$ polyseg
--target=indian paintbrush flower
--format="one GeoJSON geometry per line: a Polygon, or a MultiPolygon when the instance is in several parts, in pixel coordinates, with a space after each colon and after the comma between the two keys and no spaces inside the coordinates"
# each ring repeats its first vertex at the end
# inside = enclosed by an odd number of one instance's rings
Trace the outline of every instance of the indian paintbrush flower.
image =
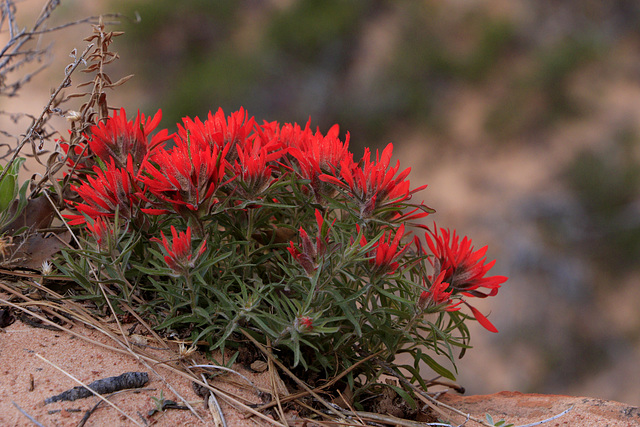
{"type": "Polygon", "coordinates": [[[289,154],[297,160],[302,178],[310,181],[309,186],[312,190],[318,203],[322,203],[324,196],[334,196],[335,188],[326,182],[319,179],[322,174],[328,174],[333,177],[337,176],[341,162],[352,160],[353,156],[348,150],[349,142],[348,132],[344,143],[338,138],[339,128],[336,124],[324,136],[319,130],[314,133],[310,130],[309,122],[304,130],[300,129],[297,125],[286,125],[281,132],[288,136],[289,154]]]}
{"type": "Polygon", "coordinates": [[[307,316],[301,316],[296,319],[296,325],[298,332],[308,332],[313,330],[313,320],[311,317],[307,316]]]}
{"type": "MultiPolygon", "coordinates": [[[[105,217],[114,217],[117,211],[119,218],[127,220],[133,219],[137,214],[140,205],[139,190],[131,179],[132,167],[131,156],[129,156],[127,169],[118,168],[112,158],[105,171],[94,165],[95,177],[87,176],[86,181],[79,186],[70,186],[82,198],[83,204],[67,200],[76,210],[92,218],[105,217]]],[[[69,224],[74,225],[86,223],[86,218],[81,214],[67,214],[65,218],[70,219],[69,224]]]]}
{"type": "MultiPolygon", "coordinates": [[[[389,168],[393,149],[393,145],[389,143],[381,154],[376,150],[376,161],[372,162],[369,148],[365,148],[364,156],[358,165],[354,165],[353,160],[347,157],[342,159],[339,177],[323,174],[319,179],[333,184],[344,191],[358,205],[360,218],[367,219],[373,216],[377,212],[384,212],[383,216],[388,216],[388,213],[398,214],[402,208],[402,203],[410,199],[413,194],[425,188],[426,185],[410,190],[410,182],[406,179],[410,171],[410,167],[399,173],[399,162],[393,167],[389,168]]],[[[413,215],[415,220],[428,215],[427,210],[413,215]]]]}
{"type": "Polygon", "coordinates": [[[257,198],[267,188],[273,179],[272,174],[274,162],[284,154],[280,144],[270,143],[263,143],[261,139],[257,137],[253,139],[246,139],[236,144],[237,158],[234,163],[233,170],[238,178],[235,182],[236,185],[242,185],[242,192],[251,198],[257,198]]]}
{"type": "MultiPolygon", "coordinates": [[[[370,263],[373,267],[375,272],[382,273],[392,274],[398,269],[399,264],[396,260],[401,258],[403,254],[409,247],[409,244],[399,249],[400,242],[404,235],[405,227],[403,223],[396,231],[392,241],[392,231],[388,229],[374,245],[370,254],[370,263]]],[[[368,243],[363,234],[360,244],[364,246],[368,243]]]]}
{"type": "MultiPolygon", "coordinates": [[[[227,166],[226,155],[230,147],[229,143],[221,147],[217,145],[209,146],[201,146],[188,137],[184,139],[176,137],[176,146],[169,151],[162,148],[155,153],[153,161],[157,166],[147,161],[141,181],[148,186],[149,191],[159,199],[173,207],[174,211],[179,213],[184,209],[196,212],[198,216],[206,215],[217,201],[215,191],[223,184],[227,166]]],[[[166,211],[150,210],[145,211],[152,214],[166,213],[166,211]]]]}
{"type": "Polygon", "coordinates": [[[92,235],[99,249],[106,247],[107,240],[113,235],[113,231],[110,224],[108,220],[101,216],[92,219],[94,222],[86,222],[86,228],[92,235]]]}
{"type": "Polygon", "coordinates": [[[124,168],[127,163],[128,156],[132,157],[134,169],[136,172],[150,151],[171,138],[166,129],[162,130],[152,137],[149,136],[156,128],[160,122],[162,115],[160,110],[152,117],[146,117],[138,111],[136,119],[128,122],[124,108],[116,111],[106,121],[90,128],[86,136],[90,150],[106,163],[113,159],[118,167],[124,168]]]}
{"type": "MultiPolygon", "coordinates": [[[[425,234],[426,241],[433,255],[429,259],[435,270],[435,275],[443,275],[443,281],[449,282],[451,293],[465,296],[483,298],[496,295],[501,284],[508,279],[503,276],[496,276],[484,277],[495,263],[495,261],[486,264],[486,256],[487,246],[475,251],[471,239],[465,236],[461,241],[455,230],[451,233],[448,229],[441,228],[439,235],[434,223],[434,230],[425,234]],[[480,290],[485,287],[488,291],[480,290]]],[[[497,332],[495,326],[478,310],[466,301],[463,302],[471,309],[477,321],[490,332],[497,332]]]]}
{"type": "Polygon", "coordinates": [[[430,260],[437,274],[445,272],[444,280],[450,284],[455,293],[462,293],[468,296],[483,298],[496,295],[501,284],[508,279],[503,276],[484,277],[495,264],[495,260],[487,264],[485,255],[487,250],[487,246],[475,251],[471,240],[465,236],[461,241],[455,230],[451,233],[448,229],[440,228],[440,235],[434,225],[434,231],[425,233],[425,238],[433,256],[430,260]],[[486,288],[488,292],[479,289],[486,288]]]}
{"type": "Polygon", "coordinates": [[[302,251],[295,247],[292,241],[289,242],[289,246],[287,249],[291,255],[304,269],[308,276],[312,276],[318,266],[319,262],[326,250],[328,243],[328,237],[322,237],[324,220],[320,211],[316,208],[315,213],[316,221],[318,228],[318,233],[315,244],[312,241],[307,233],[302,227],[299,229],[302,251]]]}
{"type": "Polygon", "coordinates": [[[422,291],[417,304],[419,309],[423,311],[439,306],[444,305],[446,311],[456,311],[460,309],[459,305],[463,302],[452,303],[451,296],[452,292],[447,290],[449,287],[449,283],[443,282],[445,276],[445,272],[441,272],[432,282],[428,290],[422,291]]]}
{"type": "Polygon", "coordinates": [[[203,122],[198,118],[193,119],[185,117],[182,125],[178,124],[178,139],[184,141],[191,140],[202,149],[207,147],[223,149],[225,147],[232,147],[231,150],[224,150],[224,155],[230,157],[225,159],[231,162],[235,158],[236,152],[233,148],[236,144],[242,144],[250,135],[255,126],[255,121],[253,117],[249,118],[243,108],[242,108],[226,117],[221,107],[214,114],[209,112],[207,119],[203,122]]]}
{"type": "Polygon", "coordinates": [[[206,239],[203,240],[199,248],[194,252],[192,248],[191,227],[187,227],[186,232],[178,232],[174,226],[171,226],[172,239],[171,243],[161,231],[162,241],[154,237],[150,240],[162,243],[167,254],[164,258],[166,265],[176,274],[183,274],[195,266],[198,259],[206,250],[206,239]]]}

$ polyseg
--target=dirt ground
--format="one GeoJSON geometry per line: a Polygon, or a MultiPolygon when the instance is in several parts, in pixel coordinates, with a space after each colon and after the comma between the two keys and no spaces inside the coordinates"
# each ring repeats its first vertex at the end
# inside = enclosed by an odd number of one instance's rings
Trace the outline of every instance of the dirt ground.
{"type": "MultiPolygon", "coordinates": [[[[156,363],[141,361],[126,352],[116,352],[88,342],[64,332],[36,328],[18,321],[0,331],[0,358],[2,362],[0,373],[0,426],[29,426],[34,425],[17,407],[45,426],[76,426],[88,410],[99,402],[96,396],[72,401],[55,402],[45,405],[44,400],[79,385],[70,375],[85,384],[104,378],[121,375],[126,372],[147,372],[150,380],[141,390],[117,394],[109,399],[121,412],[103,403],[88,419],[86,426],[122,426],[151,424],[161,426],[190,425],[215,425],[211,413],[205,408],[203,399],[194,392],[191,381],[156,363]],[[149,412],[157,407],[154,398],[171,400],[185,407],[178,394],[192,406],[202,421],[188,410],[171,409],[149,417],[149,412]]],[[[233,387],[235,395],[244,401],[255,404],[262,403],[257,393],[240,386],[233,386],[224,381],[216,381],[216,385],[223,389],[233,387]]],[[[222,410],[229,426],[256,424],[221,400],[222,410]]],[[[98,343],[107,344],[114,342],[95,330],[75,327],[77,332],[98,343]]],[[[266,388],[267,377],[248,372],[243,367],[236,367],[244,376],[249,376],[257,387],[266,388]]],[[[158,360],[172,359],[171,353],[145,348],[147,352],[158,360]]],[[[207,363],[204,359],[196,356],[194,362],[207,363]]],[[[225,380],[234,380],[226,375],[225,380]]]]}
{"type": "MultiPolygon", "coordinates": [[[[96,396],[76,400],[45,404],[45,399],[79,385],[71,376],[86,384],[102,378],[121,375],[126,372],[148,372],[150,381],[142,388],[119,393],[107,399],[118,409],[103,403],[91,414],[84,425],[89,426],[122,426],[145,425],[168,426],[185,425],[217,425],[211,412],[204,407],[203,399],[196,395],[189,380],[158,364],[145,363],[125,351],[118,352],[101,347],[99,343],[110,344],[110,340],[97,331],[84,328],[75,331],[96,342],[91,343],[64,332],[35,328],[18,320],[0,331],[0,358],[3,362],[0,371],[0,426],[30,426],[34,425],[55,426],[77,426],[87,412],[100,401],[96,396]],[[190,404],[201,419],[187,409],[170,409],[150,415],[150,411],[157,407],[155,400],[161,397],[175,401],[178,405],[185,406],[178,394],[190,404]]],[[[514,392],[503,392],[487,396],[464,396],[448,393],[441,400],[463,412],[483,420],[488,412],[495,420],[504,419],[511,423],[525,424],[544,420],[561,414],[552,425],[565,425],[625,427],[640,425],[640,413],[636,406],[590,398],[548,395],[530,395],[514,392]]],[[[240,411],[220,399],[221,408],[228,426],[270,425],[274,422],[248,415],[246,411],[240,411]]],[[[246,403],[258,404],[262,401],[255,391],[225,376],[212,383],[246,403]]],[[[257,388],[268,390],[268,375],[252,373],[237,365],[233,368],[252,381],[257,388]]],[[[292,426],[308,426],[294,413],[289,413],[287,422],[292,426]]],[[[144,349],[160,361],[168,356],[163,351],[144,349]]],[[[452,416],[451,421],[457,423],[464,421],[464,417],[452,416]]],[[[202,364],[203,359],[196,357],[194,361],[202,364]]]]}

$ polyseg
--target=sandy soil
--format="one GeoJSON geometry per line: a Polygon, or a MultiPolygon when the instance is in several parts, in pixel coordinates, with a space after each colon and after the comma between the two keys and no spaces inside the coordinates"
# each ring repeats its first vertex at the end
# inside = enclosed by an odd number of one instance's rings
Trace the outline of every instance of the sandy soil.
{"type": "MultiPolygon", "coordinates": [[[[17,409],[16,405],[44,426],[76,426],[83,417],[100,399],[94,396],[69,402],[56,402],[45,405],[44,399],[80,385],[58,369],[54,365],[86,384],[96,380],[133,371],[147,372],[150,380],[141,391],[120,393],[108,399],[132,419],[104,404],[90,416],[86,426],[121,426],[153,424],[158,426],[193,425],[215,425],[211,413],[205,409],[203,399],[195,394],[191,381],[157,364],[144,364],[131,355],[112,351],[65,333],[37,328],[17,321],[0,332],[0,426],[30,426],[34,424],[17,409]],[[171,410],[149,417],[147,413],[157,407],[153,398],[163,397],[184,405],[167,384],[190,403],[204,422],[199,421],[195,415],[187,410],[171,410]]],[[[222,409],[229,426],[250,425],[256,424],[221,400],[222,409]]],[[[95,330],[75,327],[76,331],[89,338],[104,344],[114,343],[95,330]]],[[[234,393],[249,403],[262,403],[256,393],[234,386],[234,393]]],[[[252,374],[240,367],[236,369],[248,376],[259,387],[266,388],[267,378],[263,375],[252,374]]],[[[160,361],[172,357],[161,351],[146,349],[160,361]]],[[[229,385],[222,381],[215,381],[217,387],[229,389],[229,385]]],[[[257,423],[263,425],[266,421],[257,423]]]]}
{"type": "MultiPolygon", "coordinates": [[[[192,389],[191,381],[157,364],[144,364],[131,355],[109,350],[66,333],[37,328],[18,321],[0,331],[0,426],[36,426],[18,407],[43,426],[77,426],[87,411],[100,401],[96,396],[69,402],[57,402],[45,405],[45,399],[78,385],[75,381],[55,367],[56,366],[86,384],[98,379],[119,375],[125,372],[138,371],[149,373],[149,381],[143,389],[118,394],[108,399],[124,413],[103,403],[88,419],[86,426],[120,426],[145,425],[169,426],[216,425],[213,415],[204,408],[204,402],[192,389]],[[169,385],[193,406],[201,421],[188,410],[168,410],[149,417],[148,412],[156,407],[154,399],[162,396],[182,404],[169,385]]],[[[466,397],[447,393],[441,401],[483,420],[487,412],[496,420],[503,419],[518,424],[526,424],[544,420],[569,410],[549,425],[630,427],[640,425],[640,413],[636,407],[620,403],[581,397],[542,395],[503,392],[492,395],[466,397]]],[[[226,403],[220,402],[228,426],[270,425],[266,419],[251,418],[226,403]]],[[[238,399],[251,403],[260,403],[260,398],[255,391],[218,379],[213,385],[234,393],[238,399]]],[[[267,389],[268,378],[266,374],[254,374],[239,366],[234,366],[236,370],[251,379],[258,388],[267,389]]],[[[99,343],[112,344],[110,340],[97,331],[75,326],[75,331],[99,343]]],[[[168,357],[166,352],[146,349],[147,353],[162,361],[168,357]]],[[[306,425],[292,413],[289,422],[292,427],[306,425]]],[[[465,420],[455,416],[451,421],[458,424],[465,420]]]]}

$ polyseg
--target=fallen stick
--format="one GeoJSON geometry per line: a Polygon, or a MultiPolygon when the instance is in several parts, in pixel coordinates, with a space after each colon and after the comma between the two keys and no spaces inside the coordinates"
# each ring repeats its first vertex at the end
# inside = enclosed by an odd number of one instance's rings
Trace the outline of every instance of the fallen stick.
{"type": "MultiPolygon", "coordinates": [[[[77,427],[84,427],[89,418],[100,406],[104,401],[99,399],[98,401],[91,409],[87,410],[83,417],[77,425],[77,427]]],[[[109,395],[105,396],[105,399],[109,399],[111,397],[120,393],[124,393],[130,390],[120,390],[109,395]]],[[[144,390],[156,390],[154,389],[148,388],[146,389],[137,390],[134,392],[138,392],[144,390]]],[[[140,415],[139,416],[145,421],[145,418],[140,415]]]]}
{"type": "Polygon", "coordinates": [[[147,372],[128,372],[118,376],[106,378],[94,381],[86,386],[77,386],[57,395],[45,399],[45,404],[61,401],[71,401],[92,396],[94,394],[91,390],[98,394],[107,394],[126,389],[143,387],[149,380],[147,372]]]}

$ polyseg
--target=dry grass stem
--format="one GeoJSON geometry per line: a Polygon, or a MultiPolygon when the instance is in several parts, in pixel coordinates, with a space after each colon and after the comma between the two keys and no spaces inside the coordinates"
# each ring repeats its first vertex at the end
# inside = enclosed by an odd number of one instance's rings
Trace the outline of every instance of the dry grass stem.
{"type": "Polygon", "coordinates": [[[262,393],[257,386],[250,380],[245,376],[238,372],[230,368],[222,366],[216,365],[206,364],[204,365],[192,365],[188,367],[189,369],[194,368],[199,368],[210,369],[221,370],[227,372],[232,373],[240,377],[248,383],[254,390],[258,394],[262,393]]]}
{"type": "Polygon", "coordinates": [[[18,409],[19,413],[20,412],[28,418],[35,426],[40,427],[44,427],[44,425],[40,423],[33,417],[21,408],[18,404],[13,401],[10,402],[18,409]]]}
{"type": "Polygon", "coordinates": [[[244,330],[241,330],[244,335],[266,356],[294,381],[315,398],[329,410],[339,417],[344,419],[344,415],[332,405],[319,395],[305,383],[296,376],[279,361],[275,358],[271,352],[267,350],[264,346],[244,330]]]}

